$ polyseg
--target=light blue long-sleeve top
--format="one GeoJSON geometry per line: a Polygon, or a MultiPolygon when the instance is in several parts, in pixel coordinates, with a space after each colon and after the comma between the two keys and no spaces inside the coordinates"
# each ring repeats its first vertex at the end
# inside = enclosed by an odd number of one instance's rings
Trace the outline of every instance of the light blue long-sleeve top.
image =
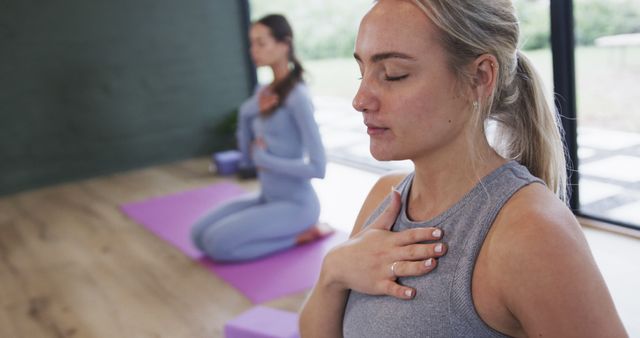
{"type": "Polygon", "coordinates": [[[318,126],[313,115],[314,109],[306,84],[298,83],[289,94],[282,105],[270,116],[266,118],[261,117],[258,106],[258,102],[261,88],[257,89],[252,97],[240,106],[237,133],[238,146],[243,155],[241,165],[254,165],[261,169],[258,175],[262,188],[262,192],[266,198],[290,198],[302,188],[307,190],[310,186],[310,178],[321,178],[325,177],[326,157],[318,126]],[[262,138],[266,142],[267,148],[252,147],[252,143],[258,138],[262,138]]]}

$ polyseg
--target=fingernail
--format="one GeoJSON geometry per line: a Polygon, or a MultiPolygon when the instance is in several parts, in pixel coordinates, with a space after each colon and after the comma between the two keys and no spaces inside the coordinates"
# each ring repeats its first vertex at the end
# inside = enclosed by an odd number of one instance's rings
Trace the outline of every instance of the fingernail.
{"type": "Polygon", "coordinates": [[[409,289],[406,289],[404,293],[406,297],[412,298],[413,296],[413,290],[409,289]]]}
{"type": "Polygon", "coordinates": [[[438,238],[442,235],[442,231],[439,229],[437,229],[433,231],[432,236],[438,238]]]}
{"type": "Polygon", "coordinates": [[[429,258],[431,259],[426,260],[424,264],[425,264],[426,267],[431,267],[433,263],[433,259],[429,258]]]}
{"type": "Polygon", "coordinates": [[[443,245],[441,244],[437,244],[435,247],[435,252],[437,253],[441,253],[443,249],[443,245]]]}

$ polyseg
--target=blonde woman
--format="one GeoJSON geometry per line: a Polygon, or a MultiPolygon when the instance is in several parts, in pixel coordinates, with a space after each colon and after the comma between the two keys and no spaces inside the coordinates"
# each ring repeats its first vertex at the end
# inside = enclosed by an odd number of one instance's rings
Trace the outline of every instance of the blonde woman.
{"type": "Polygon", "coordinates": [[[507,0],[378,0],[361,22],[354,53],[362,75],[361,84],[352,104],[362,114],[370,139],[370,151],[377,160],[412,160],[416,170],[408,175],[385,175],[371,190],[356,221],[350,240],[328,253],[318,281],[302,311],[300,322],[303,337],[544,337],[622,337],[626,334],[577,221],[565,204],[565,164],[557,117],[543,95],[544,90],[529,60],[517,49],[519,32],[512,2],[507,0]],[[487,142],[484,125],[489,120],[498,121],[495,143],[487,142]]]}

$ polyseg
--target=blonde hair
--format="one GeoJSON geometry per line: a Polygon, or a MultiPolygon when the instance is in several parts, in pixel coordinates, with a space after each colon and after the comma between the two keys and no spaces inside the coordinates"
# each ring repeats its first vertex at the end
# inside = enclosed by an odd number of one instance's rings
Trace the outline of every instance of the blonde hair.
{"type": "Polygon", "coordinates": [[[483,54],[491,54],[497,59],[499,70],[494,91],[485,102],[479,102],[478,108],[474,109],[476,126],[484,133],[484,123],[489,120],[496,120],[496,137],[491,144],[502,157],[515,160],[526,167],[533,175],[542,179],[551,190],[563,201],[567,202],[567,192],[566,187],[567,177],[561,126],[556,113],[546,98],[541,79],[528,58],[518,50],[519,34],[519,25],[512,2],[508,0],[412,0],[429,18],[441,32],[439,39],[449,56],[449,68],[461,80],[469,80],[469,74],[465,74],[465,66],[483,54]]]}

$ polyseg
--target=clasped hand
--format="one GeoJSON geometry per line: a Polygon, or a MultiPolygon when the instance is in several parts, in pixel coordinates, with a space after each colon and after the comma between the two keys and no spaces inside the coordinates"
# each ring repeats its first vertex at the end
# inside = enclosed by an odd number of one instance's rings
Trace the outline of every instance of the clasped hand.
{"type": "Polygon", "coordinates": [[[418,276],[431,272],[437,265],[437,259],[446,253],[446,245],[442,243],[422,244],[420,242],[440,240],[443,235],[442,229],[432,228],[416,228],[398,232],[390,231],[401,208],[401,201],[400,194],[396,191],[392,191],[390,204],[375,221],[341,245],[333,249],[327,256],[324,263],[330,277],[330,284],[344,290],[349,289],[362,293],[373,295],[387,295],[403,299],[412,299],[417,290],[397,283],[397,277],[418,276]]]}

